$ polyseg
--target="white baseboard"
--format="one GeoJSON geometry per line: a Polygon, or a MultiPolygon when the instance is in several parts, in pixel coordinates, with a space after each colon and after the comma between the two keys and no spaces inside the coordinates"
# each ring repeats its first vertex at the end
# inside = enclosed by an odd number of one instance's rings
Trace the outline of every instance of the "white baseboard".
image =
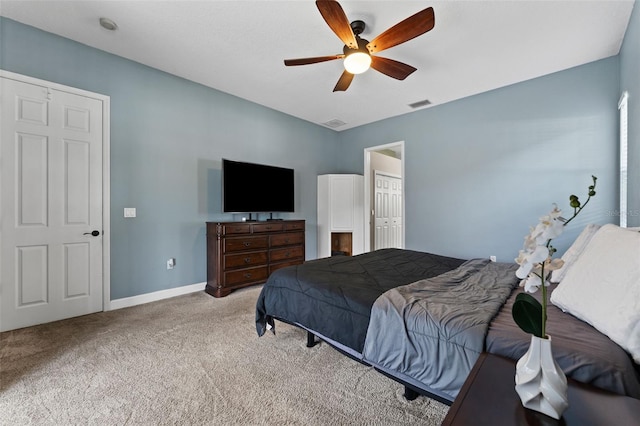
{"type": "Polygon", "coordinates": [[[113,300],[111,300],[108,307],[104,311],[120,309],[147,303],[178,296],[205,290],[204,289],[207,282],[203,282],[190,285],[183,286],[154,292],[130,297],[113,300]]]}

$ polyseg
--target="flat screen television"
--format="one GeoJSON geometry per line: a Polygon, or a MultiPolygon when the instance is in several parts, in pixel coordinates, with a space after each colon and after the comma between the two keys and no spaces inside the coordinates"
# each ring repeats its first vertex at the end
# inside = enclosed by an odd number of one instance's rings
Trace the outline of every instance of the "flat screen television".
{"type": "Polygon", "coordinates": [[[294,212],[294,169],[222,159],[222,179],[223,211],[230,213],[260,213],[283,212],[294,212]]]}

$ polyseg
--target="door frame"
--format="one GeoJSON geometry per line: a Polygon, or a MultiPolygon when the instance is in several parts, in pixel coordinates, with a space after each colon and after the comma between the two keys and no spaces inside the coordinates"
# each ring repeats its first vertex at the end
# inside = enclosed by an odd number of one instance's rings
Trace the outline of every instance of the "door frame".
{"type": "Polygon", "coordinates": [[[371,177],[373,171],[371,167],[371,152],[374,152],[392,148],[399,148],[400,152],[401,168],[401,173],[402,209],[402,247],[405,247],[406,224],[405,211],[406,194],[405,191],[405,145],[404,141],[398,141],[392,143],[370,147],[364,149],[364,213],[364,249],[366,253],[372,250],[371,241],[371,192],[373,183],[371,177]]]}
{"type": "Polygon", "coordinates": [[[102,220],[102,237],[103,251],[102,255],[103,267],[102,285],[103,291],[102,310],[106,311],[110,310],[110,97],[106,95],[96,93],[36,78],[0,69],[0,77],[1,77],[25,83],[48,87],[52,89],[98,100],[102,102],[103,133],[102,166],[103,181],[102,220]]]}

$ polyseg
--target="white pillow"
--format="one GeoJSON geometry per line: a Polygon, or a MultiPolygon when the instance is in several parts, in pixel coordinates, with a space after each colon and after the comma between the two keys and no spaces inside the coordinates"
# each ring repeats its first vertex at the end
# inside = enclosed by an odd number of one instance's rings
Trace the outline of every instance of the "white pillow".
{"type": "Polygon", "coordinates": [[[551,302],[563,310],[590,324],[630,353],[636,362],[640,364],[640,232],[633,232],[608,223],[598,230],[580,256],[571,267],[562,281],[551,295],[551,302]]]}
{"type": "Polygon", "coordinates": [[[571,266],[576,261],[595,233],[600,229],[600,225],[590,224],[586,226],[566,252],[565,252],[561,258],[565,262],[562,268],[552,271],[550,281],[553,283],[560,283],[571,266]]]}

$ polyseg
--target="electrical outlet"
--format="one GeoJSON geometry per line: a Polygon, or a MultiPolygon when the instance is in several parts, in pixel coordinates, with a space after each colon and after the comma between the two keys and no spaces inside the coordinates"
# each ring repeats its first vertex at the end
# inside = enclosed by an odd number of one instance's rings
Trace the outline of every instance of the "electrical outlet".
{"type": "Polygon", "coordinates": [[[124,217],[127,218],[135,218],[136,216],[136,208],[124,208],[124,217]]]}
{"type": "Polygon", "coordinates": [[[497,260],[496,256],[493,255],[491,256],[490,257],[491,262],[497,262],[497,260]]]}
{"type": "Polygon", "coordinates": [[[176,262],[175,258],[171,258],[167,260],[167,269],[170,270],[175,268],[176,262]]]}

